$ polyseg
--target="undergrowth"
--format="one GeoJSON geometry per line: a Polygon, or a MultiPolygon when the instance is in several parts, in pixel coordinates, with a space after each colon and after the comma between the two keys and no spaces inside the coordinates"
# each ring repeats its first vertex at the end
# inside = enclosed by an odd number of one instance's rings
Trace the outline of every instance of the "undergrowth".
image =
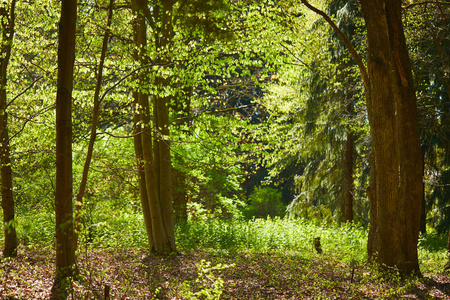
{"type": "MultiPolygon", "coordinates": [[[[203,221],[189,221],[185,223],[177,224],[175,230],[178,249],[185,250],[206,249],[220,255],[226,255],[238,252],[271,253],[280,253],[297,252],[306,258],[317,255],[313,246],[313,239],[320,236],[323,253],[322,257],[339,261],[348,264],[353,261],[363,265],[367,259],[366,249],[367,237],[367,229],[354,224],[340,225],[317,225],[302,219],[256,218],[251,220],[237,220],[207,219],[203,221]]],[[[119,211],[98,212],[90,215],[89,221],[83,228],[81,237],[89,242],[92,248],[98,247],[107,248],[147,248],[146,234],[142,216],[139,212],[119,211]]],[[[48,246],[54,245],[54,214],[43,211],[22,211],[17,217],[17,229],[19,237],[21,243],[48,246]]],[[[432,231],[426,235],[421,236],[418,247],[421,269],[424,273],[436,273],[442,270],[446,262],[446,238],[432,231]]]]}

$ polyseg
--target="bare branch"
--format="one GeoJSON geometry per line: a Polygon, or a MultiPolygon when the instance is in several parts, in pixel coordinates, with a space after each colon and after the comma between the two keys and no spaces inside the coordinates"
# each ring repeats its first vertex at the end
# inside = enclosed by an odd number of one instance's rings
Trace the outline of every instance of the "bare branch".
{"type": "Polygon", "coordinates": [[[314,7],[305,0],[300,0],[307,8],[323,17],[329,24],[333,29],[341,38],[344,42],[358,66],[363,80],[364,85],[367,90],[369,80],[366,68],[361,58],[353,46],[350,41],[345,35],[337,26],[326,13],[314,7]]]}
{"type": "Polygon", "coordinates": [[[43,78],[43,75],[37,77],[30,85],[17,95],[6,105],[5,109],[6,109],[18,98],[22,95],[26,93],[28,90],[34,86],[34,84],[42,78],[43,78]]]}
{"type": "Polygon", "coordinates": [[[450,5],[450,1],[424,1],[422,2],[416,2],[410,3],[402,7],[403,11],[404,10],[411,8],[415,6],[422,5],[432,4],[443,5],[450,5]]]}

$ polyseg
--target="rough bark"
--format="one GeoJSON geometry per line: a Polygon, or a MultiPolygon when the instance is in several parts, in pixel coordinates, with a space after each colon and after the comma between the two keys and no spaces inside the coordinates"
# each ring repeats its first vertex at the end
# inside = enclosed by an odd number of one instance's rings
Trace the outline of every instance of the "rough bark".
{"type": "Polygon", "coordinates": [[[306,6],[322,16],[344,40],[360,69],[365,88],[367,109],[372,138],[371,177],[367,192],[371,206],[368,245],[369,257],[387,269],[396,268],[403,274],[420,273],[417,250],[423,189],[422,174],[422,160],[418,127],[417,103],[401,16],[401,0],[360,0],[361,6],[367,29],[368,50],[367,57],[367,69],[349,41],[326,14],[311,6],[306,0],[301,0],[306,6]]]}
{"type": "Polygon", "coordinates": [[[3,257],[15,257],[17,254],[17,248],[18,244],[15,226],[15,215],[13,191],[12,173],[10,153],[10,148],[8,126],[7,101],[7,95],[6,91],[7,85],[7,70],[9,62],[13,40],[14,32],[15,5],[16,1],[12,0],[9,9],[5,6],[1,16],[2,22],[1,56],[0,59],[0,151],[1,173],[1,191],[3,215],[4,237],[3,257]]]}
{"type": "Polygon", "coordinates": [[[369,243],[369,252],[379,264],[388,268],[396,267],[403,273],[408,274],[419,271],[417,250],[423,189],[421,168],[422,164],[418,126],[417,102],[401,19],[401,1],[395,0],[384,1],[362,0],[361,5],[368,33],[368,55],[367,59],[369,84],[366,90],[366,98],[371,128],[374,162],[372,166],[376,171],[374,198],[370,199],[371,209],[376,208],[375,222],[371,222],[371,240],[376,242],[369,243]]]}
{"type": "Polygon", "coordinates": [[[72,173],[72,124],[71,115],[73,80],[73,70],[75,55],[75,35],[77,11],[77,0],[62,0],[61,15],[59,26],[58,71],[56,105],[56,184],[55,201],[56,223],[56,269],[58,278],[66,278],[75,274],[76,270],[75,251],[73,241],[73,216],[72,193],[73,182],[72,173]]]}

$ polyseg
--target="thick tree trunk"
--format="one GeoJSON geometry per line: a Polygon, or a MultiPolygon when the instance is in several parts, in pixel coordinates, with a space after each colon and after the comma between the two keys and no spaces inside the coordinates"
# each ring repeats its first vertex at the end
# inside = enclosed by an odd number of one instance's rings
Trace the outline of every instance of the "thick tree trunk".
{"type": "Polygon", "coordinates": [[[8,257],[15,257],[17,254],[18,241],[15,226],[15,213],[13,191],[12,173],[10,153],[10,148],[8,127],[7,100],[7,95],[6,91],[7,85],[7,68],[9,63],[14,33],[14,29],[15,7],[16,1],[12,0],[9,9],[5,7],[4,12],[1,16],[2,32],[1,46],[0,71],[0,152],[1,174],[1,191],[3,215],[4,239],[3,256],[8,257]]]}
{"type": "Polygon", "coordinates": [[[401,17],[401,0],[360,0],[361,6],[366,25],[368,45],[367,68],[348,39],[330,18],[323,12],[312,6],[305,0],[301,0],[307,7],[322,16],[344,41],[360,69],[365,88],[368,116],[372,134],[371,177],[367,192],[371,206],[368,245],[368,256],[387,269],[396,268],[403,274],[420,273],[417,250],[423,189],[422,162],[418,124],[417,102],[401,17]]]}
{"type": "MultiPolygon", "coordinates": [[[[159,155],[158,159],[159,163],[159,192],[162,214],[164,225],[165,233],[168,239],[168,245],[171,251],[175,251],[174,227],[173,214],[172,187],[172,177],[171,173],[172,169],[171,158],[170,143],[169,139],[170,135],[169,126],[169,109],[168,107],[169,97],[156,95],[153,108],[157,116],[154,120],[155,127],[158,133],[155,147],[157,147],[159,155]]],[[[168,54],[163,52],[168,50],[172,41],[173,33],[173,28],[172,24],[174,0],[163,0],[162,7],[160,49],[164,56],[162,61],[166,63],[169,61],[168,54]]],[[[164,93],[164,89],[171,84],[168,79],[159,79],[158,77],[156,81],[164,84],[158,88],[161,94],[164,93]]]]}
{"type": "Polygon", "coordinates": [[[58,278],[65,278],[76,274],[75,251],[73,241],[73,215],[72,192],[73,183],[72,172],[72,128],[71,111],[73,80],[73,70],[75,55],[75,36],[77,9],[77,0],[62,0],[61,15],[59,27],[58,66],[57,92],[56,103],[56,189],[55,200],[56,222],[56,269],[58,278]]]}
{"type": "Polygon", "coordinates": [[[405,274],[419,272],[417,249],[423,188],[421,167],[422,163],[419,137],[417,107],[415,92],[401,19],[401,1],[397,0],[362,0],[361,4],[368,32],[368,76],[369,80],[366,90],[367,105],[372,136],[372,145],[374,154],[372,167],[376,173],[372,188],[376,189],[370,198],[371,209],[376,211],[371,213],[371,226],[368,247],[368,252],[379,264],[388,268],[395,267],[405,274]]]}

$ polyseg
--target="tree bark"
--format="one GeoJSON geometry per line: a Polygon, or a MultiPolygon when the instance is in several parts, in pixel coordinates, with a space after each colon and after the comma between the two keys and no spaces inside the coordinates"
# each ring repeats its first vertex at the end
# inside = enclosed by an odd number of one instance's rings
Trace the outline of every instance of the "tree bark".
{"type": "Polygon", "coordinates": [[[365,87],[367,109],[372,138],[371,167],[371,177],[367,192],[370,204],[370,226],[368,242],[368,256],[386,269],[396,268],[403,274],[419,273],[417,246],[419,231],[423,189],[422,170],[422,160],[418,124],[417,103],[401,16],[401,0],[360,0],[361,6],[367,29],[368,50],[367,57],[367,69],[347,38],[326,14],[311,6],[306,0],[301,0],[307,7],[324,17],[345,42],[359,67],[365,87]]]}
{"type": "Polygon", "coordinates": [[[12,171],[10,153],[10,148],[8,126],[7,101],[7,95],[6,91],[7,85],[7,70],[11,53],[14,33],[15,5],[16,1],[12,0],[10,5],[9,10],[5,6],[1,16],[2,32],[0,67],[0,151],[1,173],[1,191],[3,215],[4,237],[3,257],[15,257],[17,254],[18,241],[15,226],[15,213],[13,191],[12,171]]]}
{"type": "MultiPolygon", "coordinates": [[[[169,124],[169,109],[168,107],[169,97],[165,96],[155,95],[153,108],[156,113],[156,117],[154,120],[154,125],[158,133],[156,141],[156,145],[159,155],[157,161],[159,161],[159,193],[165,232],[168,239],[168,245],[171,251],[176,251],[175,245],[174,230],[172,192],[171,158],[170,143],[169,139],[170,135],[169,124]]],[[[159,52],[163,54],[162,61],[167,64],[169,63],[168,53],[173,35],[173,24],[172,26],[174,0],[163,0],[162,7],[160,47],[159,52]]],[[[171,84],[168,79],[156,78],[157,85],[163,83],[157,88],[162,95],[165,88],[171,84]]]]}
{"type": "MultiPolygon", "coordinates": [[[[345,180],[344,203],[344,216],[345,222],[353,222],[353,213],[354,191],[354,180],[353,176],[354,170],[354,148],[355,150],[354,142],[355,138],[354,133],[350,126],[348,126],[347,131],[347,137],[345,147],[344,149],[345,153],[344,171],[345,175],[345,180]]],[[[346,114],[349,116],[354,116],[353,101],[349,99],[346,105],[346,114]]]]}
{"type": "Polygon", "coordinates": [[[62,0],[61,15],[59,26],[58,67],[57,92],[56,101],[56,184],[55,201],[56,223],[56,266],[57,278],[65,278],[75,275],[77,271],[75,257],[75,250],[73,242],[73,216],[72,193],[73,182],[72,173],[72,124],[71,115],[73,80],[73,70],[75,55],[75,37],[77,10],[77,0],[62,0]]]}
{"type": "Polygon", "coordinates": [[[344,214],[345,222],[353,222],[353,197],[354,199],[353,169],[354,161],[353,163],[354,145],[354,135],[350,128],[350,130],[347,134],[347,138],[345,146],[345,166],[344,170],[345,174],[345,184],[344,207],[344,214]]]}
{"type": "Polygon", "coordinates": [[[376,209],[376,213],[370,216],[376,218],[376,222],[371,222],[371,233],[368,252],[379,264],[388,268],[395,267],[405,274],[420,272],[418,261],[417,246],[419,231],[423,189],[422,178],[422,160],[418,127],[417,103],[401,16],[401,1],[397,0],[362,0],[361,5],[368,33],[368,53],[367,60],[369,81],[366,90],[366,98],[371,129],[374,158],[372,167],[376,173],[374,187],[376,191],[370,199],[371,209],[376,209]]]}
{"type": "MultiPolygon", "coordinates": [[[[139,88],[135,93],[137,103],[136,122],[135,130],[141,130],[135,139],[135,153],[138,160],[138,169],[142,170],[142,165],[144,173],[140,172],[140,184],[141,200],[149,243],[150,251],[156,253],[168,253],[176,251],[174,235],[173,212],[171,181],[171,170],[170,151],[168,141],[169,132],[168,127],[168,112],[166,100],[158,94],[153,96],[153,106],[150,107],[148,92],[143,92],[150,79],[148,68],[142,68],[139,77],[139,88]],[[151,120],[151,108],[153,112],[153,120],[151,120]]],[[[134,0],[133,5],[135,12],[135,42],[137,49],[135,56],[141,66],[148,65],[146,50],[147,45],[146,28],[144,16],[151,17],[148,13],[147,0],[134,0]]],[[[165,2],[162,6],[157,5],[153,9],[154,16],[159,17],[157,12],[161,12],[161,33],[164,38],[167,20],[164,16],[171,12],[173,4],[165,2]]],[[[156,52],[161,51],[161,45],[167,46],[159,36],[155,36],[156,52]]],[[[161,78],[157,76],[154,80],[159,92],[160,89],[161,78]]]]}

